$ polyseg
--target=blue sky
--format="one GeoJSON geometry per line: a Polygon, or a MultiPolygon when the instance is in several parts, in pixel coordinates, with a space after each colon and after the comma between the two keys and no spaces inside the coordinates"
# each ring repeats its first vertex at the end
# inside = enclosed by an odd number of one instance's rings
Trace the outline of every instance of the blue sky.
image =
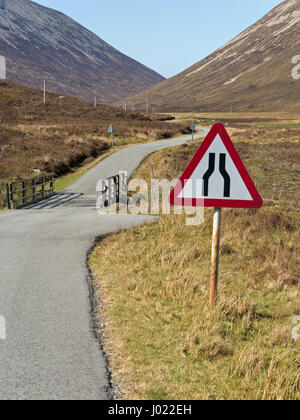
{"type": "Polygon", "coordinates": [[[107,42],[124,53],[157,71],[165,77],[169,77],[176,74],[205,57],[263,16],[267,12],[281,2],[280,0],[152,0],[87,0],[81,1],[75,0],[36,0],[37,3],[62,11],[95,33],[107,42]]]}

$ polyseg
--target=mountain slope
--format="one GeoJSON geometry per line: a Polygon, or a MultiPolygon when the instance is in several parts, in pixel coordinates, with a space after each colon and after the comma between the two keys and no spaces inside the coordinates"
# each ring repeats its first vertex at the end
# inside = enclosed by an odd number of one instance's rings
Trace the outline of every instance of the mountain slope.
{"type": "Polygon", "coordinates": [[[136,108],[145,110],[145,96],[148,96],[150,107],[154,107],[156,111],[228,111],[232,110],[237,111],[300,111],[300,80],[294,80],[291,75],[293,67],[292,58],[300,53],[300,0],[286,0],[276,7],[260,20],[231,41],[206,58],[180,74],[153,87],[129,100],[135,102],[136,108]]]}
{"type": "Polygon", "coordinates": [[[42,6],[28,0],[0,0],[0,55],[7,57],[7,80],[30,87],[40,88],[45,78],[47,82],[47,88],[54,92],[75,96],[92,101],[96,95],[100,103],[112,103],[125,96],[137,93],[162,80],[164,78],[141,64],[121,53],[92,33],[62,13],[42,6]]]}

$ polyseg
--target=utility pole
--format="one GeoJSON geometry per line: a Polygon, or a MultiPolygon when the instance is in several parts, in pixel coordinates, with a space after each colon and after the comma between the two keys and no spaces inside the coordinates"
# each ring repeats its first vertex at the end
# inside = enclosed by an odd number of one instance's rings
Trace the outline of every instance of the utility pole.
{"type": "Polygon", "coordinates": [[[96,109],[97,105],[97,97],[95,97],[95,103],[94,101],[95,107],[96,109]]]}
{"type": "Polygon", "coordinates": [[[149,98],[147,93],[146,98],[146,113],[149,113],[149,98]]]}
{"type": "Polygon", "coordinates": [[[44,80],[43,96],[43,103],[46,104],[46,80],[44,80]]]}
{"type": "Polygon", "coordinates": [[[5,80],[6,80],[6,59],[5,57],[0,55],[0,79],[5,80]]]}

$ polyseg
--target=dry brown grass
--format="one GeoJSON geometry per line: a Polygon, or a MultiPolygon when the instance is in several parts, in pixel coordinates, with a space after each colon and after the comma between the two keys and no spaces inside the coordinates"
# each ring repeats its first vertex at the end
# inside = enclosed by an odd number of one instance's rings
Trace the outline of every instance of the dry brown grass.
{"type": "MultiPolygon", "coordinates": [[[[290,143],[285,136],[279,141],[268,141],[253,139],[248,143],[243,136],[236,144],[265,201],[265,205],[260,211],[244,210],[227,210],[223,211],[219,300],[215,309],[209,309],[209,278],[212,225],[212,210],[206,211],[204,224],[198,227],[186,227],[184,216],[164,216],[159,223],[132,229],[106,238],[96,248],[90,257],[90,265],[94,272],[96,293],[102,304],[99,312],[106,325],[105,331],[107,338],[105,345],[114,379],[122,388],[125,398],[158,399],[300,399],[300,342],[292,339],[292,317],[300,314],[300,220],[298,210],[300,195],[299,170],[299,140],[296,135],[290,143]]],[[[149,181],[152,176],[174,178],[184,169],[198,146],[189,144],[175,149],[160,152],[148,158],[135,176],[149,181]]]]}
{"type": "Polygon", "coordinates": [[[105,319],[108,338],[106,345],[115,379],[124,391],[127,398],[186,399],[279,399],[284,398],[299,399],[299,346],[291,339],[292,317],[299,312],[299,232],[294,231],[283,251],[282,260],[277,259],[276,241],[291,231],[283,228],[279,231],[270,223],[264,224],[270,217],[267,213],[262,221],[256,217],[261,239],[252,244],[252,229],[253,215],[240,216],[246,221],[240,226],[236,219],[227,212],[225,216],[222,237],[230,246],[230,253],[221,252],[220,297],[217,308],[213,311],[208,308],[209,288],[209,263],[211,230],[209,221],[201,228],[187,229],[182,218],[178,216],[165,217],[159,224],[121,233],[103,241],[93,254],[91,264],[98,279],[96,283],[97,293],[103,304],[101,314],[105,319]],[[296,280],[292,285],[281,283],[281,271],[286,269],[286,260],[293,268],[288,274],[296,280]],[[272,234],[274,242],[265,239],[272,234]]]}
{"type": "Polygon", "coordinates": [[[49,172],[53,172],[58,176],[65,174],[73,167],[78,167],[88,159],[97,157],[109,149],[112,144],[106,134],[109,124],[113,123],[117,129],[116,143],[122,145],[130,143],[145,141],[149,139],[168,138],[186,130],[184,125],[171,125],[161,121],[162,116],[128,112],[107,106],[94,106],[78,99],[49,93],[47,97],[47,105],[42,104],[42,91],[22,87],[6,82],[0,82],[0,154],[1,158],[0,173],[0,181],[31,176],[34,168],[49,172]]]}

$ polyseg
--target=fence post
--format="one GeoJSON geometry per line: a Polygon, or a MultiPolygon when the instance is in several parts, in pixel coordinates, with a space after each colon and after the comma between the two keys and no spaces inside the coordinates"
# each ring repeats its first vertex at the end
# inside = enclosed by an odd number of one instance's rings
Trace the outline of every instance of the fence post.
{"type": "Polygon", "coordinates": [[[37,177],[15,181],[4,183],[5,189],[6,205],[8,209],[19,208],[18,203],[20,204],[22,201],[22,205],[25,206],[31,202],[36,201],[37,197],[41,198],[45,198],[54,193],[54,174],[49,174],[37,177]],[[45,188],[49,183],[50,189],[45,188]],[[32,194],[29,192],[32,191],[32,194]]]}
{"type": "Polygon", "coordinates": [[[44,198],[45,194],[45,185],[44,185],[46,180],[44,175],[42,178],[42,198],[44,198]]]}
{"type": "Polygon", "coordinates": [[[10,186],[10,209],[14,209],[14,196],[13,183],[11,183],[10,186]]]}
{"type": "Polygon", "coordinates": [[[26,186],[25,181],[22,181],[22,202],[24,206],[26,203],[26,194],[25,190],[26,186]]]}
{"type": "Polygon", "coordinates": [[[52,173],[50,176],[50,190],[52,194],[54,191],[54,176],[52,173]]]}
{"type": "Polygon", "coordinates": [[[33,197],[33,201],[35,200],[36,192],[36,179],[34,178],[32,183],[33,185],[32,184],[33,197]]]}

